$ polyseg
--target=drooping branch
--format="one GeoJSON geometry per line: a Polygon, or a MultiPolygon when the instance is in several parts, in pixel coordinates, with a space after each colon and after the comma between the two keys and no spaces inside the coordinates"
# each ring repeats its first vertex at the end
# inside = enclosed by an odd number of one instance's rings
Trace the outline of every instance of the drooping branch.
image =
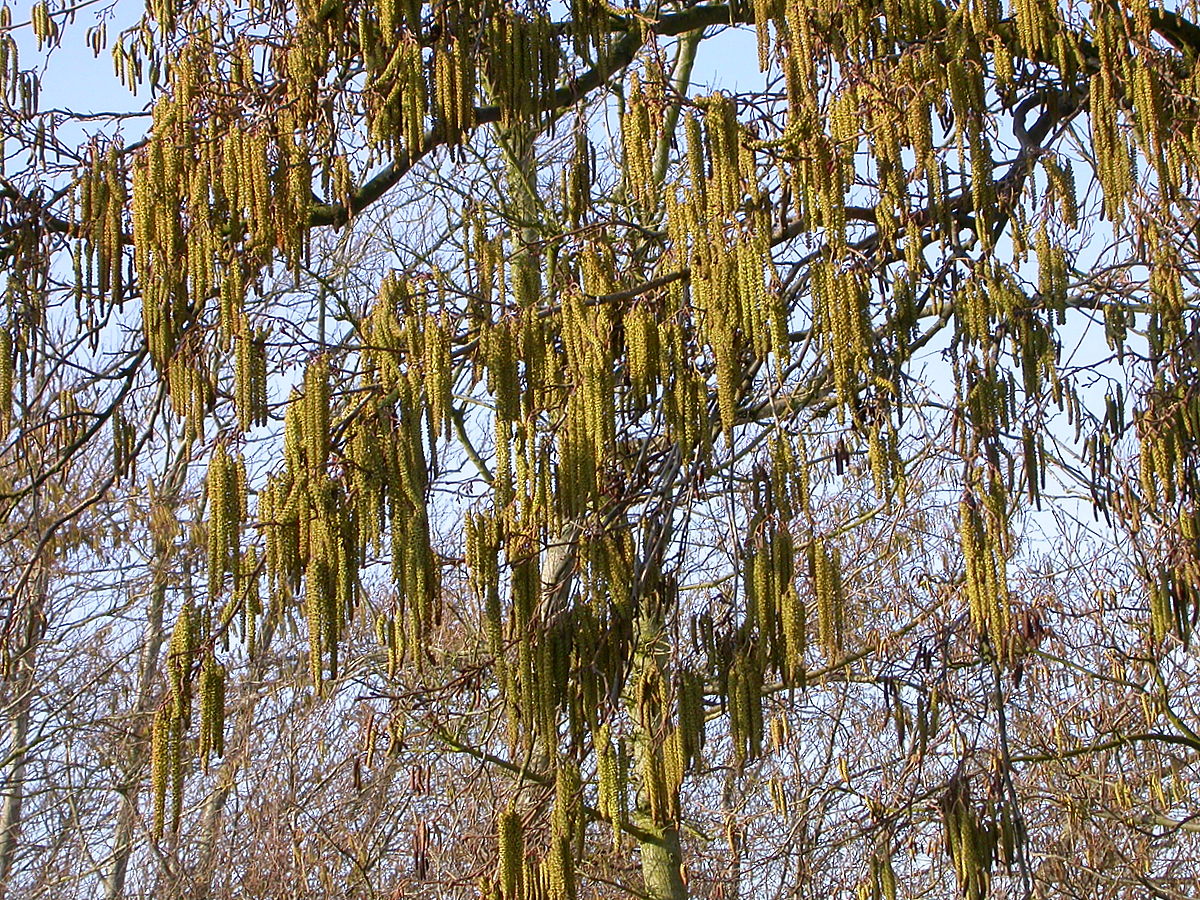
{"type": "MultiPolygon", "coordinates": [[[[348,204],[322,204],[313,207],[309,221],[312,226],[341,225],[377,201],[400,182],[419,161],[447,142],[449,137],[436,128],[427,131],[419,153],[400,152],[394,160],[355,191],[348,204]]],[[[549,96],[544,112],[552,113],[573,107],[594,91],[607,84],[633,61],[645,38],[641,21],[629,22],[604,59],[549,96]]],[[[737,9],[727,4],[704,4],[680,13],[665,16],[647,27],[645,31],[667,38],[721,24],[743,24],[753,21],[748,9],[737,9]]],[[[475,119],[479,125],[500,122],[504,111],[498,104],[475,108],[475,119]]]]}

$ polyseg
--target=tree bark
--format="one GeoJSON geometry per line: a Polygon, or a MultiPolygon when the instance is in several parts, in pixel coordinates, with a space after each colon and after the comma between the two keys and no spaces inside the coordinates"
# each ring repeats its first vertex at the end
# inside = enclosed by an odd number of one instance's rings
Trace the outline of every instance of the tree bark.
{"type": "Polygon", "coordinates": [[[639,848],[645,894],[652,900],[687,900],[688,890],[683,878],[683,861],[678,826],[656,827],[647,822],[644,829],[653,835],[653,839],[643,840],[639,843],[639,848]]]}
{"type": "Polygon", "coordinates": [[[28,608],[24,610],[25,622],[20,647],[10,662],[10,680],[13,686],[10,705],[8,735],[8,753],[0,785],[3,800],[0,804],[0,899],[5,896],[10,883],[20,837],[26,772],[29,759],[28,743],[33,695],[35,686],[37,650],[45,632],[44,609],[47,588],[45,572],[39,570],[28,608]]]}
{"type": "MultiPolygon", "coordinates": [[[[639,609],[637,647],[634,654],[629,685],[635,684],[649,667],[657,668],[661,685],[669,683],[671,676],[670,660],[661,650],[667,608],[658,594],[663,588],[663,554],[669,542],[670,516],[659,514],[646,520],[641,551],[633,588],[639,609]]],[[[677,816],[666,822],[651,815],[652,804],[648,801],[644,804],[638,803],[637,824],[644,836],[639,838],[639,849],[645,895],[653,900],[687,900],[688,892],[683,876],[683,857],[677,816]]],[[[639,763],[646,754],[663,754],[662,742],[670,717],[669,696],[663,695],[643,708],[637,708],[634,692],[627,689],[625,695],[631,717],[637,723],[633,748],[639,763]]],[[[679,785],[669,785],[668,790],[676,793],[679,785]]],[[[638,771],[645,771],[650,767],[638,765],[638,771]]],[[[678,807],[678,794],[671,801],[678,807]]],[[[653,790],[649,785],[643,785],[644,790],[653,790]]]]}
{"type": "Polygon", "coordinates": [[[18,672],[9,729],[9,757],[0,786],[3,791],[3,803],[0,809],[0,898],[4,897],[9,883],[20,835],[27,753],[26,746],[28,735],[32,683],[33,654],[31,650],[22,661],[22,670],[18,672]]]}
{"type": "Polygon", "coordinates": [[[224,766],[219,777],[219,784],[215,786],[205,801],[200,836],[197,868],[192,880],[191,895],[199,900],[210,896],[212,882],[216,873],[217,853],[225,803],[233,786],[233,774],[224,766]]]}
{"type": "Polygon", "coordinates": [[[152,590],[143,644],[139,662],[138,688],[132,713],[131,729],[125,745],[125,756],[129,761],[117,790],[120,796],[113,838],[113,848],[103,880],[105,900],[119,900],[123,895],[129,859],[132,852],[134,829],[138,820],[137,795],[147,752],[149,728],[149,712],[152,707],[152,696],[159,655],[163,641],[163,611],[165,599],[165,574],[158,573],[152,590]]]}

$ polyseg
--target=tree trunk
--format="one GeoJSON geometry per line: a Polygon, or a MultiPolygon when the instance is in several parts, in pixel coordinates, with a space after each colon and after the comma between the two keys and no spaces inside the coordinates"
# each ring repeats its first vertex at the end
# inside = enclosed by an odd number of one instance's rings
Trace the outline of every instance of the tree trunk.
{"type": "Polygon", "coordinates": [[[205,800],[197,858],[197,867],[192,879],[191,896],[201,900],[209,896],[213,879],[216,872],[217,854],[224,807],[233,785],[233,774],[223,767],[220,777],[220,781],[205,800]]]}
{"type": "MultiPolygon", "coordinates": [[[[669,542],[670,515],[656,515],[645,522],[642,538],[642,546],[633,589],[639,607],[637,644],[625,696],[628,710],[636,725],[633,747],[638,770],[644,772],[653,767],[643,765],[645,754],[663,755],[663,742],[671,717],[669,696],[661,692],[671,679],[670,659],[661,651],[667,606],[661,602],[663,553],[669,542]],[[628,689],[646,676],[646,669],[658,669],[659,696],[640,707],[635,697],[637,690],[628,689]]],[[[683,860],[678,821],[674,812],[671,821],[664,822],[662,813],[652,816],[653,803],[638,803],[636,823],[644,836],[638,839],[645,895],[653,900],[686,900],[688,892],[683,876],[683,860]]],[[[667,790],[672,793],[671,806],[678,807],[678,785],[666,785],[667,790]]],[[[643,784],[643,791],[655,790],[651,785],[643,784]]],[[[655,768],[662,770],[661,758],[655,768]]]]}
{"type": "Polygon", "coordinates": [[[4,897],[10,882],[21,832],[25,780],[28,761],[28,743],[32,701],[35,683],[37,649],[45,632],[44,607],[47,589],[45,573],[39,571],[35,578],[28,608],[24,610],[25,620],[21,645],[11,660],[9,677],[13,687],[9,709],[8,752],[0,785],[2,800],[0,807],[0,898],[4,897]]]}
{"type": "Polygon", "coordinates": [[[4,896],[9,882],[21,828],[21,816],[24,794],[24,782],[27,759],[26,743],[28,734],[32,681],[33,654],[31,650],[21,661],[21,670],[17,673],[15,694],[9,728],[9,757],[0,786],[3,791],[3,803],[0,809],[0,897],[4,896]]]}
{"type": "Polygon", "coordinates": [[[160,651],[163,641],[163,615],[166,589],[165,573],[157,573],[152,591],[143,644],[139,662],[138,686],[133,710],[129,736],[125,745],[125,756],[128,761],[121,784],[116,787],[120,797],[113,839],[113,850],[103,879],[105,900],[116,900],[123,896],[128,863],[132,851],[134,829],[138,819],[137,796],[147,753],[149,730],[149,712],[152,707],[152,696],[160,651]]]}
{"type": "Polygon", "coordinates": [[[656,827],[648,823],[645,829],[654,836],[639,843],[639,848],[645,893],[652,900],[686,900],[688,893],[683,877],[683,860],[678,828],[673,825],[665,827],[656,827]]]}

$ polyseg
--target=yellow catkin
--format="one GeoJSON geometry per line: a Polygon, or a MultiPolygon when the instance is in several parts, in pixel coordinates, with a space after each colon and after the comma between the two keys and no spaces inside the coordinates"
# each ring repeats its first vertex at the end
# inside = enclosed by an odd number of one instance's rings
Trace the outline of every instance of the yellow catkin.
{"type": "Polygon", "coordinates": [[[0,329],[0,435],[5,434],[11,428],[13,409],[15,373],[15,364],[12,337],[8,329],[0,329]]]}
{"type": "Polygon", "coordinates": [[[240,529],[245,513],[245,468],[240,459],[234,461],[223,444],[215,449],[209,465],[206,484],[208,507],[206,530],[208,546],[209,596],[217,599],[224,591],[224,575],[228,572],[237,577],[237,555],[240,529]]]}
{"type": "Polygon", "coordinates": [[[517,900],[522,882],[524,863],[524,847],[523,828],[520,815],[510,806],[500,814],[498,825],[498,876],[502,900],[517,900]]]}
{"type": "Polygon", "coordinates": [[[448,316],[444,314],[438,316],[428,316],[426,320],[425,363],[425,374],[424,383],[429,414],[430,427],[435,437],[440,437],[450,425],[453,381],[453,372],[451,355],[452,327],[448,316]]]}
{"type": "Polygon", "coordinates": [[[314,686],[320,691],[323,681],[324,672],[323,657],[328,647],[325,639],[329,621],[328,547],[325,537],[326,530],[322,521],[318,519],[311,523],[309,558],[304,576],[304,607],[309,639],[309,669],[314,686]]]}
{"type": "Polygon", "coordinates": [[[235,405],[238,417],[239,428],[244,431],[267,423],[266,333],[252,327],[245,315],[241,314],[238,318],[233,337],[235,354],[235,405]]]}
{"type": "Polygon", "coordinates": [[[835,658],[842,652],[843,612],[844,601],[842,583],[840,552],[836,547],[830,548],[822,541],[815,541],[811,546],[811,563],[818,609],[818,636],[827,658],[835,658]]]}
{"type": "Polygon", "coordinates": [[[600,815],[611,824],[614,847],[619,846],[622,821],[622,803],[620,795],[621,789],[618,756],[611,740],[609,726],[603,725],[597,732],[595,738],[595,750],[597,763],[598,801],[600,815]]]}
{"type": "Polygon", "coordinates": [[[320,356],[311,362],[305,372],[303,405],[302,430],[306,459],[311,477],[324,477],[330,446],[330,406],[329,375],[326,357],[320,356]]]}
{"type": "Polygon", "coordinates": [[[225,668],[218,663],[213,655],[209,654],[205,659],[201,672],[200,701],[200,720],[197,752],[203,768],[207,771],[209,755],[223,755],[224,739],[225,668]]]}
{"type": "Polygon", "coordinates": [[[172,715],[175,720],[190,721],[191,688],[190,673],[196,642],[194,615],[190,606],[185,606],[180,612],[174,627],[168,648],[167,665],[172,697],[172,715]]]}
{"type": "Polygon", "coordinates": [[[153,820],[152,833],[155,838],[162,837],[165,817],[165,805],[169,782],[170,754],[170,743],[172,726],[171,699],[157,708],[154,716],[151,731],[151,799],[153,811],[153,820]]]}

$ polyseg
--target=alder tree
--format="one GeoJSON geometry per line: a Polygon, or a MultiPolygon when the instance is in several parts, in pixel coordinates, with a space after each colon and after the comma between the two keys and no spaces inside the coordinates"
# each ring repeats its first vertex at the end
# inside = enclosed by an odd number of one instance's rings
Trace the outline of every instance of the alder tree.
{"type": "Polygon", "coordinates": [[[0,7],[0,703],[0,895],[8,897],[479,897],[497,900],[610,898],[1189,897],[1200,874],[1200,694],[1192,630],[1200,613],[1200,12],[1193,3],[892,0],[657,3],[378,0],[51,2],[0,7]],[[98,112],[55,99],[98,56],[117,75],[98,112]]]}

